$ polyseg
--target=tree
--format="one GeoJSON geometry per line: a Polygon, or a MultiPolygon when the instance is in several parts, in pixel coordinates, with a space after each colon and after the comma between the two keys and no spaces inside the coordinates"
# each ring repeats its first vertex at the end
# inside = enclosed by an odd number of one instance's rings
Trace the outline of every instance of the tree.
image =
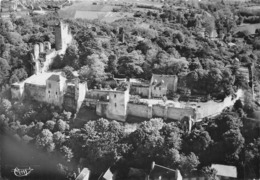
{"type": "Polygon", "coordinates": [[[39,134],[43,129],[44,125],[45,124],[41,122],[37,122],[33,129],[34,135],[35,136],[39,134]]]}
{"type": "Polygon", "coordinates": [[[102,50],[101,44],[99,44],[97,40],[95,38],[95,33],[90,30],[85,30],[81,31],[78,31],[78,32],[75,37],[79,45],[79,54],[81,61],[85,61],[86,57],[91,55],[95,53],[99,54],[98,53],[102,50]]]}
{"type": "Polygon", "coordinates": [[[240,118],[239,118],[238,114],[231,112],[233,113],[223,113],[219,116],[209,122],[208,126],[206,128],[214,142],[208,151],[207,160],[205,156],[204,161],[210,162],[227,163],[237,163],[239,159],[239,155],[244,145],[244,138],[240,131],[241,126],[242,128],[242,123],[240,118]]]}
{"type": "Polygon", "coordinates": [[[86,66],[81,67],[79,74],[80,78],[83,79],[93,80],[97,80],[101,78],[105,75],[105,66],[107,62],[108,59],[105,56],[96,54],[92,54],[92,55],[87,57],[85,62],[86,66]]]}
{"type": "Polygon", "coordinates": [[[71,149],[70,148],[66,146],[62,146],[60,149],[61,154],[62,154],[66,161],[70,162],[73,157],[73,153],[71,149]]]}
{"type": "Polygon", "coordinates": [[[73,68],[69,66],[65,66],[62,70],[62,71],[65,75],[66,78],[70,80],[75,78],[74,74],[73,73],[74,68],[73,70],[73,68]]]}
{"type": "Polygon", "coordinates": [[[256,39],[255,39],[253,43],[254,50],[255,49],[256,49],[260,50],[260,38],[256,39]]]}
{"type": "Polygon", "coordinates": [[[79,140],[77,141],[82,141],[82,145],[81,143],[79,148],[74,145],[72,149],[75,155],[80,153],[81,157],[86,159],[84,165],[88,167],[92,172],[94,174],[99,174],[104,171],[121,156],[122,156],[125,151],[126,145],[122,141],[125,135],[123,126],[115,121],[110,122],[104,119],[100,119],[95,121],[90,121],[86,124],[85,124],[81,134],[76,133],[71,137],[79,140]],[[79,151],[77,154],[75,150],[79,151]]]}
{"type": "Polygon", "coordinates": [[[244,104],[244,110],[250,118],[250,115],[251,117],[255,109],[255,106],[252,93],[250,91],[246,91],[245,93],[244,104]]]}
{"type": "Polygon", "coordinates": [[[187,156],[186,156],[182,154],[180,160],[180,168],[181,170],[186,176],[194,170],[196,170],[197,167],[200,163],[198,157],[192,152],[187,156]]]}
{"type": "Polygon", "coordinates": [[[192,131],[185,140],[186,147],[185,147],[188,151],[193,152],[198,155],[199,155],[205,152],[206,149],[208,148],[212,141],[210,136],[209,133],[202,128],[203,129],[196,129],[192,130],[192,131]]]}
{"type": "Polygon", "coordinates": [[[9,32],[7,35],[7,40],[8,40],[10,44],[17,46],[23,44],[22,36],[18,33],[16,32],[9,32]]]}
{"type": "Polygon", "coordinates": [[[66,132],[64,131],[69,129],[69,125],[64,121],[60,119],[59,119],[56,124],[56,128],[55,126],[56,131],[64,132],[66,132]]]}
{"type": "Polygon", "coordinates": [[[36,142],[35,142],[37,147],[40,148],[47,149],[45,150],[50,149],[51,151],[53,144],[52,144],[53,142],[53,134],[47,129],[43,129],[40,134],[39,133],[36,137],[36,142]]]}
{"type": "Polygon", "coordinates": [[[212,179],[216,179],[217,171],[213,168],[206,166],[208,167],[203,167],[202,170],[202,172],[207,178],[212,179]]]}
{"type": "Polygon", "coordinates": [[[131,161],[133,162],[140,167],[144,167],[151,163],[153,162],[151,161],[161,162],[161,158],[162,152],[161,152],[164,142],[164,140],[159,131],[162,127],[164,122],[160,119],[152,119],[152,120],[145,122],[141,123],[139,128],[137,130],[130,134],[129,139],[129,144],[132,148],[129,152],[130,157],[128,157],[130,162],[131,161]]]}
{"type": "Polygon", "coordinates": [[[0,106],[0,113],[4,114],[8,112],[12,106],[11,102],[7,99],[2,99],[0,106]]]}
{"type": "Polygon", "coordinates": [[[112,74],[116,74],[118,73],[117,66],[118,60],[116,55],[113,54],[109,56],[108,59],[108,63],[106,69],[106,71],[112,73],[112,74]]]}
{"type": "Polygon", "coordinates": [[[151,48],[152,44],[151,41],[139,41],[136,47],[136,50],[140,50],[142,53],[142,54],[146,55],[146,54],[152,47],[151,48]]]}
{"type": "Polygon", "coordinates": [[[239,129],[231,129],[223,134],[224,145],[227,157],[228,160],[230,161],[235,160],[239,160],[239,155],[244,145],[245,140],[241,133],[239,129]]]}
{"type": "Polygon", "coordinates": [[[45,124],[45,129],[47,129],[51,131],[52,133],[54,129],[56,123],[53,121],[52,120],[48,120],[45,124]]]}
{"type": "Polygon", "coordinates": [[[9,20],[5,20],[4,24],[5,28],[6,31],[9,32],[13,31],[14,29],[13,23],[9,20]]]}
{"type": "Polygon", "coordinates": [[[20,125],[20,126],[17,130],[18,135],[21,137],[22,137],[27,134],[28,130],[28,129],[27,125],[20,125]]]}
{"type": "Polygon", "coordinates": [[[0,58],[0,86],[3,85],[9,76],[10,72],[8,71],[10,71],[10,67],[6,59],[0,58]]]}
{"type": "Polygon", "coordinates": [[[129,77],[140,77],[140,76],[143,72],[142,66],[144,62],[144,57],[140,54],[141,53],[137,51],[133,51],[130,53],[126,54],[122,56],[118,59],[118,70],[119,74],[123,74],[129,77]]]}
{"type": "Polygon", "coordinates": [[[16,75],[15,76],[20,80],[18,81],[21,81],[25,79],[29,76],[28,75],[24,68],[19,68],[21,69],[16,69],[12,72],[12,76],[16,75]]]}
{"type": "Polygon", "coordinates": [[[64,56],[63,59],[65,65],[73,67],[74,69],[78,69],[80,68],[79,55],[78,48],[76,43],[74,43],[70,45],[69,44],[68,48],[67,48],[64,56]]]}
{"type": "Polygon", "coordinates": [[[181,146],[181,135],[182,131],[179,129],[175,123],[165,123],[160,130],[161,135],[164,137],[164,142],[166,147],[167,146],[169,148],[173,148],[179,150],[180,150],[181,146]]]}
{"type": "Polygon", "coordinates": [[[242,127],[242,122],[241,120],[236,113],[223,113],[211,121],[206,129],[209,133],[211,137],[214,141],[217,141],[221,140],[223,134],[228,131],[232,129],[238,129],[242,127]]]}
{"type": "Polygon", "coordinates": [[[252,178],[258,178],[260,175],[259,169],[260,161],[260,153],[259,148],[260,150],[260,138],[256,138],[258,139],[254,139],[254,141],[250,143],[248,143],[245,149],[245,169],[244,167],[245,174],[245,178],[249,179],[252,178]]]}
{"type": "Polygon", "coordinates": [[[66,141],[64,133],[63,135],[62,132],[58,131],[54,133],[53,136],[53,141],[57,147],[61,147],[65,141],[66,141]]]}
{"type": "Polygon", "coordinates": [[[200,83],[199,81],[199,77],[196,71],[192,71],[188,73],[186,77],[187,84],[190,89],[197,89],[198,87],[198,83],[200,83]]]}

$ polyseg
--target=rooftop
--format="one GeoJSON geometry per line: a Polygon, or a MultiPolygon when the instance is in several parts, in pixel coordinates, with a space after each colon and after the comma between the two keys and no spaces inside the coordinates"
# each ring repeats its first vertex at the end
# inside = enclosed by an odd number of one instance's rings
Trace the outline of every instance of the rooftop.
{"type": "Polygon", "coordinates": [[[88,179],[88,178],[90,174],[90,173],[89,169],[85,168],[80,172],[80,173],[76,179],[77,180],[83,180],[88,179]]]}
{"type": "Polygon", "coordinates": [[[48,79],[49,81],[53,81],[58,82],[60,81],[60,76],[55,74],[51,75],[48,79]]]}
{"type": "Polygon", "coordinates": [[[61,72],[45,72],[47,73],[42,73],[34,75],[31,76],[24,81],[24,83],[32,84],[36,85],[40,85],[45,86],[46,84],[46,80],[50,78],[53,75],[61,75],[61,72]]]}
{"type": "Polygon", "coordinates": [[[230,177],[237,178],[237,168],[234,166],[223,165],[217,164],[212,164],[212,166],[211,167],[215,169],[216,169],[218,177],[219,176],[230,177]]]}

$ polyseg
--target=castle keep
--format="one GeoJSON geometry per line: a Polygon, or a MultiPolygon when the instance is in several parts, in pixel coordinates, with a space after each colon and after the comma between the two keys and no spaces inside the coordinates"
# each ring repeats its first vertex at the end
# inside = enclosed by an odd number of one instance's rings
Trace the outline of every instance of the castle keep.
{"type": "Polygon", "coordinates": [[[76,77],[74,80],[67,80],[64,76],[62,72],[46,72],[41,74],[33,75],[24,81],[19,83],[15,83],[11,85],[11,94],[13,99],[21,100],[26,99],[30,99],[55,105],[56,106],[62,107],[73,112],[77,111],[81,106],[81,105],[84,100],[87,89],[87,83],[80,83],[76,77]]]}
{"type": "Polygon", "coordinates": [[[225,98],[224,102],[219,102],[209,101],[205,103],[199,102],[196,104],[187,104],[170,100],[161,100],[168,93],[175,93],[177,89],[177,85],[181,85],[183,81],[179,75],[179,83],[177,75],[163,75],[153,74],[150,82],[143,82],[140,80],[132,79],[128,80],[124,79],[111,79],[115,84],[122,83],[126,86],[118,86],[118,89],[104,88],[88,90],[87,83],[80,81],[76,74],[74,74],[75,79],[66,79],[64,72],[49,72],[49,67],[53,62],[54,58],[58,55],[64,54],[68,45],[72,40],[68,25],[61,22],[55,27],[55,49],[51,49],[50,42],[39,43],[35,45],[31,54],[32,64],[34,67],[34,74],[22,82],[11,84],[11,92],[12,98],[19,100],[28,99],[46,103],[61,107],[68,111],[74,112],[78,112],[80,108],[87,108],[94,109],[97,115],[111,119],[125,121],[129,118],[142,119],[146,120],[156,117],[162,118],[166,120],[178,120],[189,119],[189,123],[193,121],[197,121],[205,117],[209,117],[221,113],[223,109],[234,104],[237,99],[242,96],[242,92],[238,91],[236,100],[231,96],[225,98]],[[146,98],[139,102],[130,101],[130,94],[139,95],[146,98]]]}
{"type": "Polygon", "coordinates": [[[64,54],[68,46],[72,40],[72,36],[70,32],[67,24],[60,22],[55,28],[55,49],[51,49],[51,45],[50,42],[39,43],[34,45],[31,55],[32,65],[34,68],[34,75],[33,75],[22,82],[11,84],[11,94],[13,99],[23,100],[24,99],[32,99],[40,102],[44,102],[58,106],[62,107],[71,111],[77,111],[81,105],[85,97],[85,94],[87,90],[87,83],[80,83],[78,79],[76,78],[72,80],[67,80],[65,76],[62,72],[48,72],[50,66],[53,62],[54,58],[58,55],[64,54]]]}

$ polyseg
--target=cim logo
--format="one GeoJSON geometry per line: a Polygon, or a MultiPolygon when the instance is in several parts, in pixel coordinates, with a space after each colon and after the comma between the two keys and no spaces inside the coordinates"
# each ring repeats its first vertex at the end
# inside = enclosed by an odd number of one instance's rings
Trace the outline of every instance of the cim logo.
{"type": "Polygon", "coordinates": [[[17,166],[16,168],[11,171],[15,173],[13,174],[18,177],[21,177],[28,176],[33,170],[31,167],[23,169],[19,169],[17,166]]]}

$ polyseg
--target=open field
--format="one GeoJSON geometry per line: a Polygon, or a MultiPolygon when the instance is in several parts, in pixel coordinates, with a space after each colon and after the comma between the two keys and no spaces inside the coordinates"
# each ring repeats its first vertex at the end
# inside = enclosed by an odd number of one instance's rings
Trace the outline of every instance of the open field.
{"type": "Polygon", "coordinates": [[[235,33],[241,31],[239,32],[247,31],[251,34],[254,34],[256,29],[260,29],[260,23],[256,24],[243,24],[237,27],[235,31],[235,33]]]}
{"type": "Polygon", "coordinates": [[[242,14],[240,15],[253,16],[260,16],[260,6],[252,6],[250,7],[244,7],[239,10],[239,12],[242,14]]]}
{"type": "Polygon", "coordinates": [[[146,1],[147,0],[129,0],[131,1],[123,0],[114,0],[100,1],[100,3],[97,2],[99,1],[88,0],[84,0],[86,1],[79,1],[75,2],[72,6],[68,6],[60,10],[59,13],[62,18],[79,18],[93,20],[93,19],[97,19],[108,22],[112,22],[119,19],[126,17],[132,17],[134,13],[122,12],[112,12],[114,8],[118,7],[119,4],[129,4],[134,3],[139,5],[143,5],[150,6],[152,5],[156,7],[161,7],[162,3],[146,1]],[[95,2],[97,5],[92,4],[95,2]]]}
{"type": "Polygon", "coordinates": [[[59,15],[63,18],[79,18],[91,20],[95,19],[99,19],[99,20],[108,22],[112,22],[118,19],[120,19],[126,17],[132,17],[133,15],[133,13],[113,12],[112,11],[115,6],[109,5],[93,5],[91,1],[86,1],[88,2],[83,2],[75,3],[71,6],[66,7],[59,11],[59,15]]]}

